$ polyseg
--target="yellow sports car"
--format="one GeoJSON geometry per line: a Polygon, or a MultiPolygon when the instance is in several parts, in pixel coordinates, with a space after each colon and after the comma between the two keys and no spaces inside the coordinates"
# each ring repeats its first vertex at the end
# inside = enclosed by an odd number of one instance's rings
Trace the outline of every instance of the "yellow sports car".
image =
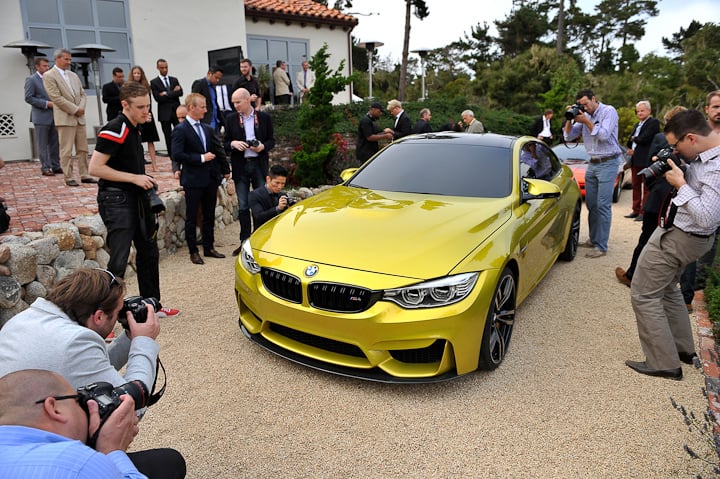
{"type": "Polygon", "coordinates": [[[343,172],[344,183],[299,202],[255,231],[242,247],[236,266],[235,285],[241,331],[252,341],[288,359],[328,372],[383,382],[427,382],[447,379],[479,369],[497,369],[506,355],[516,317],[516,309],[559,258],[570,261],[575,257],[579,239],[581,198],[572,173],[545,144],[529,137],[514,137],[491,134],[433,133],[407,137],[386,147],[357,170],[343,172]]]}

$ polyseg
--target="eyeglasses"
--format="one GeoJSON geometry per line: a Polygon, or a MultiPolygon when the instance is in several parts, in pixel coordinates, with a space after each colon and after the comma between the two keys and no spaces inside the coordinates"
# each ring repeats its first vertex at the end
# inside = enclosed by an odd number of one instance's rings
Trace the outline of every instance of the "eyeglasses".
{"type": "Polygon", "coordinates": [[[110,286],[111,289],[113,286],[119,286],[119,282],[117,281],[116,277],[113,273],[108,270],[101,268],[95,268],[96,270],[105,272],[106,273],[110,276],[111,279],[110,286]]]}
{"type": "Polygon", "coordinates": [[[678,144],[684,140],[687,134],[683,134],[678,140],[677,142],[669,146],[674,150],[677,149],[678,144]]]}
{"type": "Polygon", "coordinates": [[[79,402],[79,397],[81,397],[77,394],[72,395],[54,396],[49,396],[45,398],[35,401],[34,405],[35,404],[40,404],[44,403],[47,399],[51,397],[56,400],[62,400],[73,399],[79,402]]]}

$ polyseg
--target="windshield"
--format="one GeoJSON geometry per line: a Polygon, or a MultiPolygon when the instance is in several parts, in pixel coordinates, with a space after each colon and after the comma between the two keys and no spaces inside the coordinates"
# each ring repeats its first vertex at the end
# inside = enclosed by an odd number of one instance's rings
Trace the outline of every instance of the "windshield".
{"type": "Polygon", "coordinates": [[[489,146],[481,146],[448,141],[429,141],[405,142],[390,145],[377,156],[351,180],[348,186],[386,191],[417,193],[450,196],[501,198],[510,195],[512,182],[512,154],[509,148],[489,146]]]}

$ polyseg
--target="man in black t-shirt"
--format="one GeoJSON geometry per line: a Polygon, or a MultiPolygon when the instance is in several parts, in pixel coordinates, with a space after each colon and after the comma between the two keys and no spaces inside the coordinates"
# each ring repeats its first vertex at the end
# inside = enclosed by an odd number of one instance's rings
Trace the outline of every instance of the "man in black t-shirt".
{"type": "Polygon", "coordinates": [[[240,69],[241,75],[233,84],[230,93],[230,95],[240,88],[245,88],[250,94],[251,106],[258,109],[262,103],[262,97],[259,84],[256,78],[252,76],[252,64],[251,60],[246,58],[240,61],[240,69]]]}
{"type": "MultiPolygon", "coordinates": [[[[100,130],[89,167],[93,175],[100,177],[97,200],[99,212],[107,229],[107,244],[111,253],[107,269],[118,277],[124,277],[132,242],[136,250],[136,263],[139,291],[142,297],[153,297],[160,300],[159,273],[159,254],[156,238],[156,216],[151,208],[148,190],[156,188],[157,184],[153,178],[145,173],[144,153],[138,128],[148,120],[150,109],[149,91],[141,83],[129,82],[120,87],[120,95],[123,111],[100,130]]],[[[156,314],[161,317],[179,315],[178,309],[162,308],[156,314]]]]}

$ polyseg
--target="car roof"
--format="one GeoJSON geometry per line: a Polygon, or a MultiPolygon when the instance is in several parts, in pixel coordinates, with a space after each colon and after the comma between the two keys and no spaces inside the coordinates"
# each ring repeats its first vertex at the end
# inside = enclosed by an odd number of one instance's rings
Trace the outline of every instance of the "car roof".
{"type": "Polygon", "coordinates": [[[419,142],[456,141],[471,145],[505,148],[512,148],[514,143],[519,137],[515,136],[490,133],[475,134],[473,133],[447,132],[434,132],[407,136],[400,140],[402,142],[419,142]]]}

